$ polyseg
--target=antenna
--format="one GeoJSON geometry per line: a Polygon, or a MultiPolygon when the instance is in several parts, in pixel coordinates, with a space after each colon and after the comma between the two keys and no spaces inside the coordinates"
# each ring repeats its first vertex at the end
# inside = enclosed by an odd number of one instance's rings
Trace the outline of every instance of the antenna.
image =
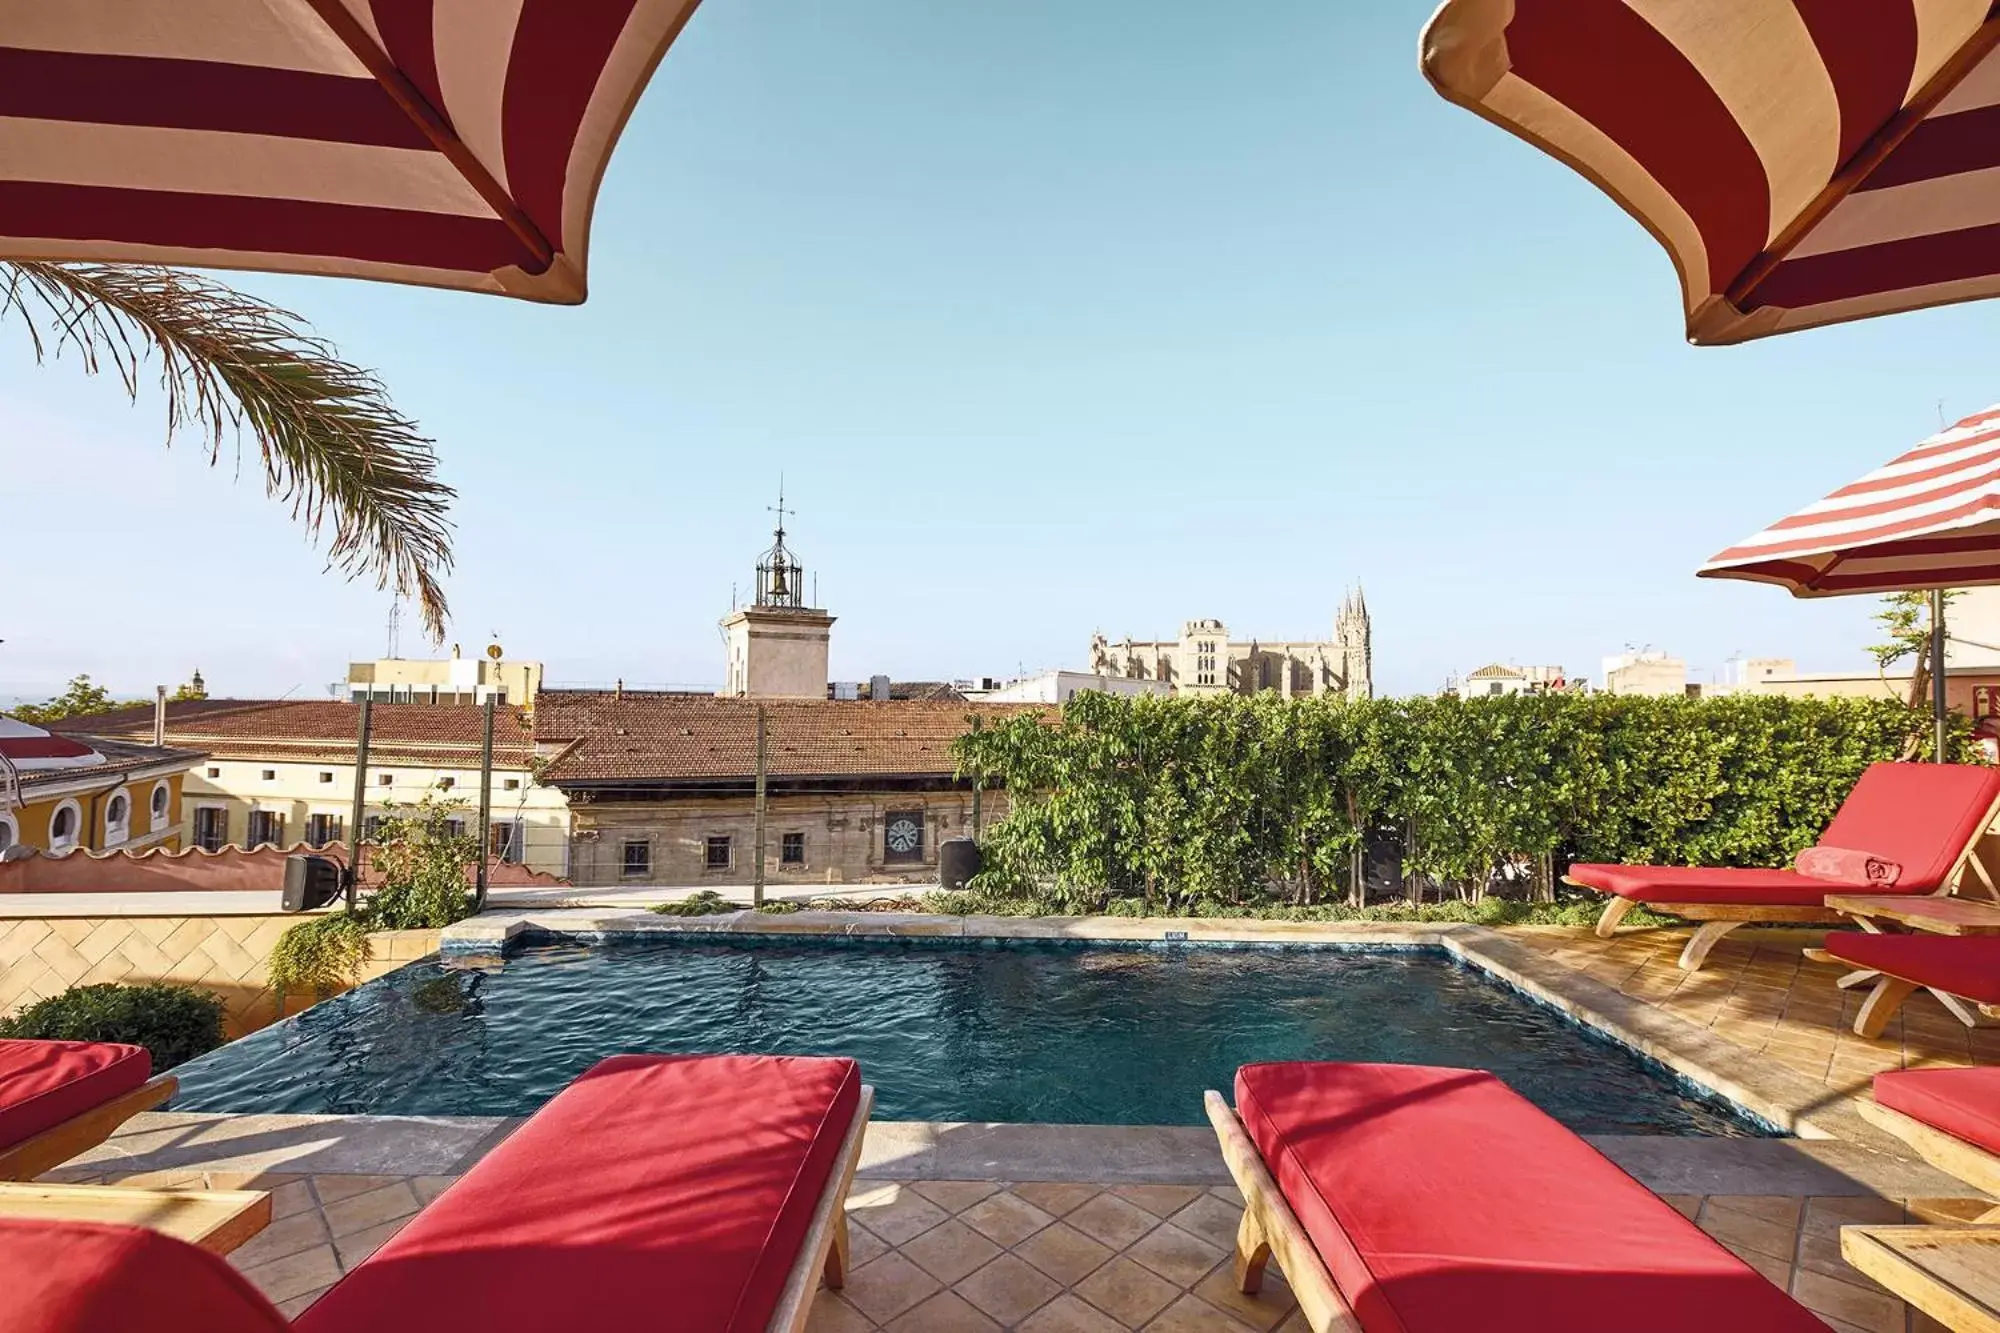
{"type": "Polygon", "coordinates": [[[400,599],[392,602],[387,621],[387,645],[386,658],[395,659],[399,657],[400,630],[400,599]]]}
{"type": "Polygon", "coordinates": [[[796,510],[789,510],[785,504],[783,475],[781,472],[780,487],[777,506],[767,508],[767,512],[774,512],[777,516],[777,523],[776,534],[781,544],[785,531],[785,519],[787,515],[796,516],[796,510]]]}

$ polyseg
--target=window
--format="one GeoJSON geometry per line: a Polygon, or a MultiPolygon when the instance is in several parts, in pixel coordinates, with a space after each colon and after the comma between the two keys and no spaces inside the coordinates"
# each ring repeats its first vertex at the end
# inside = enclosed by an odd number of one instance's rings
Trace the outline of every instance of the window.
{"type": "Polygon", "coordinates": [[[335,776],[332,771],[320,771],[318,774],[318,781],[323,784],[331,784],[334,780],[335,776]]]}
{"type": "Polygon", "coordinates": [[[731,864],[732,838],[728,835],[711,835],[705,839],[705,868],[712,870],[729,868],[731,864]]]}
{"type": "Polygon", "coordinates": [[[387,787],[393,785],[394,778],[392,773],[385,772],[379,774],[377,778],[377,785],[387,787]]]}
{"type": "Polygon", "coordinates": [[[247,846],[253,849],[264,845],[283,846],[285,820],[282,814],[270,811],[252,810],[249,817],[247,846]]]}
{"type": "Polygon", "coordinates": [[[221,768],[212,766],[206,769],[206,776],[210,779],[218,779],[221,775],[221,768]]]}
{"type": "Polygon", "coordinates": [[[781,842],[781,864],[789,866],[802,866],[806,863],[805,840],[805,833],[784,833],[781,842]]]}
{"type": "Polygon", "coordinates": [[[884,860],[891,862],[922,862],[924,855],[924,813],[920,810],[887,812],[884,819],[884,860]]]}
{"type": "Polygon", "coordinates": [[[170,808],[171,796],[170,788],[166,782],[160,782],[154,787],[150,800],[150,831],[157,832],[167,827],[170,808]]]}
{"type": "Polygon", "coordinates": [[[1489,696],[1499,696],[1503,694],[1503,683],[1498,681],[1489,683],[1488,692],[1489,696]]]}
{"type": "Polygon", "coordinates": [[[516,778],[508,778],[504,780],[503,787],[506,790],[518,790],[520,787],[520,781],[516,778]]]}
{"type": "Polygon", "coordinates": [[[373,842],[379,841],[381,829],[385,821],[385,816],[380,814],[365,815],[363,836],[366,841],[373,842]]]}
{"type": "Polygon", "coordinates": [[[79,812],[75,801],[69,801],[60,806],[52,817],[50,827],[50,850],[63,850],[74,846],[77,842],[79,823],[79,812]]]}
{"type": "Polygon", "coordinates": [[[130,800],[127,794],[121,791],[111,796],[105,806],[104,845],[109,846],[127,841],[129,836],[130,800]]]}
{"type": "Polygon", "coordinates": [[[518,821],[492,822],[489,827],[488,855],[503,862],[518,863],[523,859],[523,827],[518,821]]]}
{"type": "Polygon", "coordinates": [[[224,807],[204,806],[195,809],[193,841],[196,846],[210,852],[218,851],[228,843],[228,812],[224,807]]]}
{"type": "Polygon", "coordinates": [[[450,838],[457,839],[465,836],[465,820],[461,817],[450,817],[444,821],[447,834],[450,838]]]}
{"type": "Polygon", "coordinates": [[[621,874],[626,877],[645,877],[651,874],[649,841],[641,839],[628,839],[623,842],[623,858],[621,874]]]}
{"type": "Polygon", "coordinates": [[[11,818],[0,816],[0,854],[4,852],[18,841],[18,831],[11,818]]]}
{"type": "Polygon", "coordinates": [[[314,848],[321,848],[331,843],[343,840],[344,822],[341,816],[325,814],[314,814],[309,816],[307,821],[306,842],[314,848]]]}
{"type": "Polygon", "coordinates": [[[275,781],[277,775],[275,770],[271,769],[262,769],[260,778],[264,781],[275,781]]]}
{"type": "Polygon", "coordinates": [[[454,777],[446,776],[439,779],[437,785],[441,790],[450,790],[455,787],[456,781],[454,777]]]}

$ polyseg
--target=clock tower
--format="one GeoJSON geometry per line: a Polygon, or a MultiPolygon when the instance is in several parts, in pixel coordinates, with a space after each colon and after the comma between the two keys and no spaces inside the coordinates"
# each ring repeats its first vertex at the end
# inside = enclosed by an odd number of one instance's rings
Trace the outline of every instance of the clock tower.
{"type": "Polygon", "coordinates": [[[827,691],[830,629],[835,617],[805,604],[805,568],[787,546],[784,522],[787,514],[781,487],[773,545],[757,562],[752,605],[734,610],[721,621],[728,654],[726,681],[721,693],[730,696],[825,699],[827,691]]]}

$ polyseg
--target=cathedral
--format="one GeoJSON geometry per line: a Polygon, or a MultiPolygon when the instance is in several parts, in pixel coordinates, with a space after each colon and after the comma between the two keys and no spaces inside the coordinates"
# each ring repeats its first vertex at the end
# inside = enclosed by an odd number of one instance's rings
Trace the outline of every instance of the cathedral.
{"type": "Polygon", "coordinates": [[[1092,673],[1167,682],[1177,694],[1254,693],[1269,690],[1284,695],[1330,695],[1353,699],[1372,698],[1372,631],[1365,598],[1358,588],[1345,598],[1334,623],[1330,642],[1231,641],[1225,624],[1213,619],[1187,621],[1178,640],[1139,642],[1128,637],[1112,644],[1100,633],[1092,637],[1090,662],[1092,673]]]}

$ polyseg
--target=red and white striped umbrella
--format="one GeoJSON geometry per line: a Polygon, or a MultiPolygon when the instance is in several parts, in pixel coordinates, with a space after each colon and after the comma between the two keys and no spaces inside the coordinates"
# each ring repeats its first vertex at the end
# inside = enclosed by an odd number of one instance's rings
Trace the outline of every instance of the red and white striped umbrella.
{"type": "Polygon", "coordinates": [[[1882,467],[1712,558],[1698,573],[1703,577],[1742,579],[1777,584],[1802,597],[1949,588],[2000,583],[2000,405],[1961,420],[1882,467]]]}
{"type": "Polygon", "coordinates": [[[697,0],[0,0],[0,258],[123,261],[350,276],[485,291],[562,304],[583,301],[591,213],[608,157],[649,76],[693,10],[697,0]]]}
{"type": "Polygon", "coordinates": [[[1812,326],[2000,294],[2000,23],[1991,0],[1447,0],[1422,34],[1421,68],[1442,95],[1536,145],[1586,176],[1646,226],[1670,253],[1681,280],[1688,337],[1695,343],[1728,343],[1812,326]]]}

